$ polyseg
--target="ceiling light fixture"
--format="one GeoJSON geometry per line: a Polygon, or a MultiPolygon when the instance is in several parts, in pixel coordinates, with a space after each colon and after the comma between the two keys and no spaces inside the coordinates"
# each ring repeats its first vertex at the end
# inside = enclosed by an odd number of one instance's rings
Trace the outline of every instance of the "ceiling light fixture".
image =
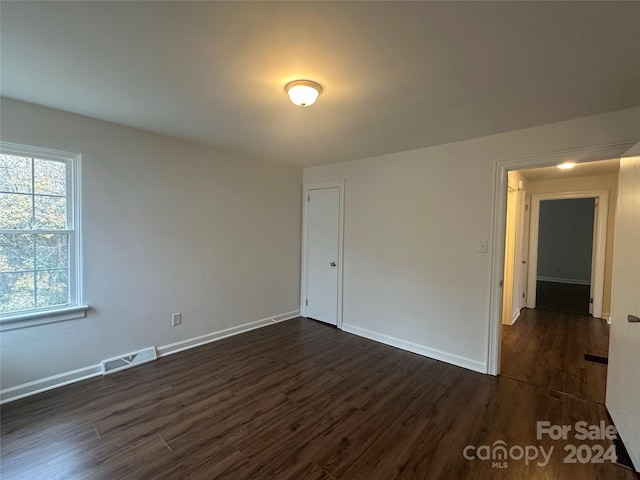
{"type": "Polygon", "coordinates": [[[289,83],[284,87],[290,99],[295,105],[304,107],[312,105],[316,100],[322,91],[322,87],[315,82],[306,80],[297,80],[289,83]]]}
{"type": "Polygon", "coordinates": [[[572,168],[575,167],[576,163],[574,162],[565,162],[558,165],[556,167],[562,170],[567,170],[572,168]]]}

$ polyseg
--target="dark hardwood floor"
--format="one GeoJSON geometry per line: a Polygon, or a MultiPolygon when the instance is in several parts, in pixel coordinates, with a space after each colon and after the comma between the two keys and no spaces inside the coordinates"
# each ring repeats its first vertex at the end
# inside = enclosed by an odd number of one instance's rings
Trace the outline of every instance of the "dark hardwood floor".
{"type": "MultiPolygon", "coordinates": [[[[607,420],[604,406],[509,378],[483,375],[363,339],[310,320],[296,319],[232,337],[106,377],[95,378],[2,406],[0,474],[3,479],[267,479],[324,480],[347,479],[555,479],[635,479],[635,474],[623,467],[609,463],[580,465],[563,463],[565,441],[536,440],[536,420],[571,426],[580,419],[592,424],[607,420]],[[510,445],[555,447],[548,465],[525,464],[525,460],[509,460],[507,468],[492,468],[491,461],[465,460],[462,450],[468,445],[491,445],[501,440],[510,445]]],[[[610,440],[579,442],[609,446],[610,440]]]]}
{"type": "Polygon", "coordinates": [[[536,303],[537,309],[559,312],[583,315],[589,315],[590,299],[590,285],[583,285],[553,282],[543,281],[538,280],[536,283],[536,303]]]}
{"type": "Polygon", "coordinates": [[[535,309],[524,309],[515,325],[502,327],[501,375],[575,396],[587,400],[604,404],[606,388],[607,365],[585,360],[584,354],[608,357],[609,327],[604,320],[585,315],[567,314],[535,309]]]}

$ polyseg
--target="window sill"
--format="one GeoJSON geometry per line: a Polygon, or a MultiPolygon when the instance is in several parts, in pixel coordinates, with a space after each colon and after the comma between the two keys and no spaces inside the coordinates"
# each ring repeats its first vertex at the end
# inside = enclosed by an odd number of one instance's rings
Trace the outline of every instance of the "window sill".
{"type": "Polygon", "coordinates": [[[0,319],[0,332],[19,329],[77,319],[86,317],[86,312],[91,308],[87,305],[66,307],[55,310],[51,310],[38,312],[33,312],[8,316],[0,319]]]}

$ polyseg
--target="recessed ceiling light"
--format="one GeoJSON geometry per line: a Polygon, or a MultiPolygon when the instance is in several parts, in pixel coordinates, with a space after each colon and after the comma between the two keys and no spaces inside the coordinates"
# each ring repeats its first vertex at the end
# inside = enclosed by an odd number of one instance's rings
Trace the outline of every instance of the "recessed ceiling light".
{"type": "Polygon", "coordinates": [[[560,169],[563,170],[567,170],[572,168],[575,167],[576,163],[574,162],[565,162],[556,166],[560,169]]]}
{"type": "Polygon", "coordinates": [[[285,86],[285,90],[289,96],[290,99],[295,105],[304,107],[312,105],[317,99],[322,90],[321,86],[315,82],[306,80],[297,80],[289,83],[285,86]]]}

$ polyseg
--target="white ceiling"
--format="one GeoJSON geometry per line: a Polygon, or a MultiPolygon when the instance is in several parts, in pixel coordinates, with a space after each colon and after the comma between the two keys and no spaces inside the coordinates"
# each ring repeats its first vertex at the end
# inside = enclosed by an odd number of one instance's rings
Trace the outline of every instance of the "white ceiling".
{"type": "Polygon", "coordinates": [[[328,163],[446,143],[640,105],[640,2],[162,2],[1,2],[1,93],[5,96],[204,143],[247,156],[302,165],[328,163]],[[282,89],[287,82],[300,78],[316,80],[325,88],[316,105],[306,108],[294,107],[282,89]]]}
{"type": "Polygon", "coordinates": [[[536,181],[561,179],[590,176],[612,175],[618,172],[620,163],[619,159],[606,160],[581,163],[577,163],[576,166],[568,170],[562,170],[554,166],[539,168],[518,170],[527,181],[536,181]]]}

